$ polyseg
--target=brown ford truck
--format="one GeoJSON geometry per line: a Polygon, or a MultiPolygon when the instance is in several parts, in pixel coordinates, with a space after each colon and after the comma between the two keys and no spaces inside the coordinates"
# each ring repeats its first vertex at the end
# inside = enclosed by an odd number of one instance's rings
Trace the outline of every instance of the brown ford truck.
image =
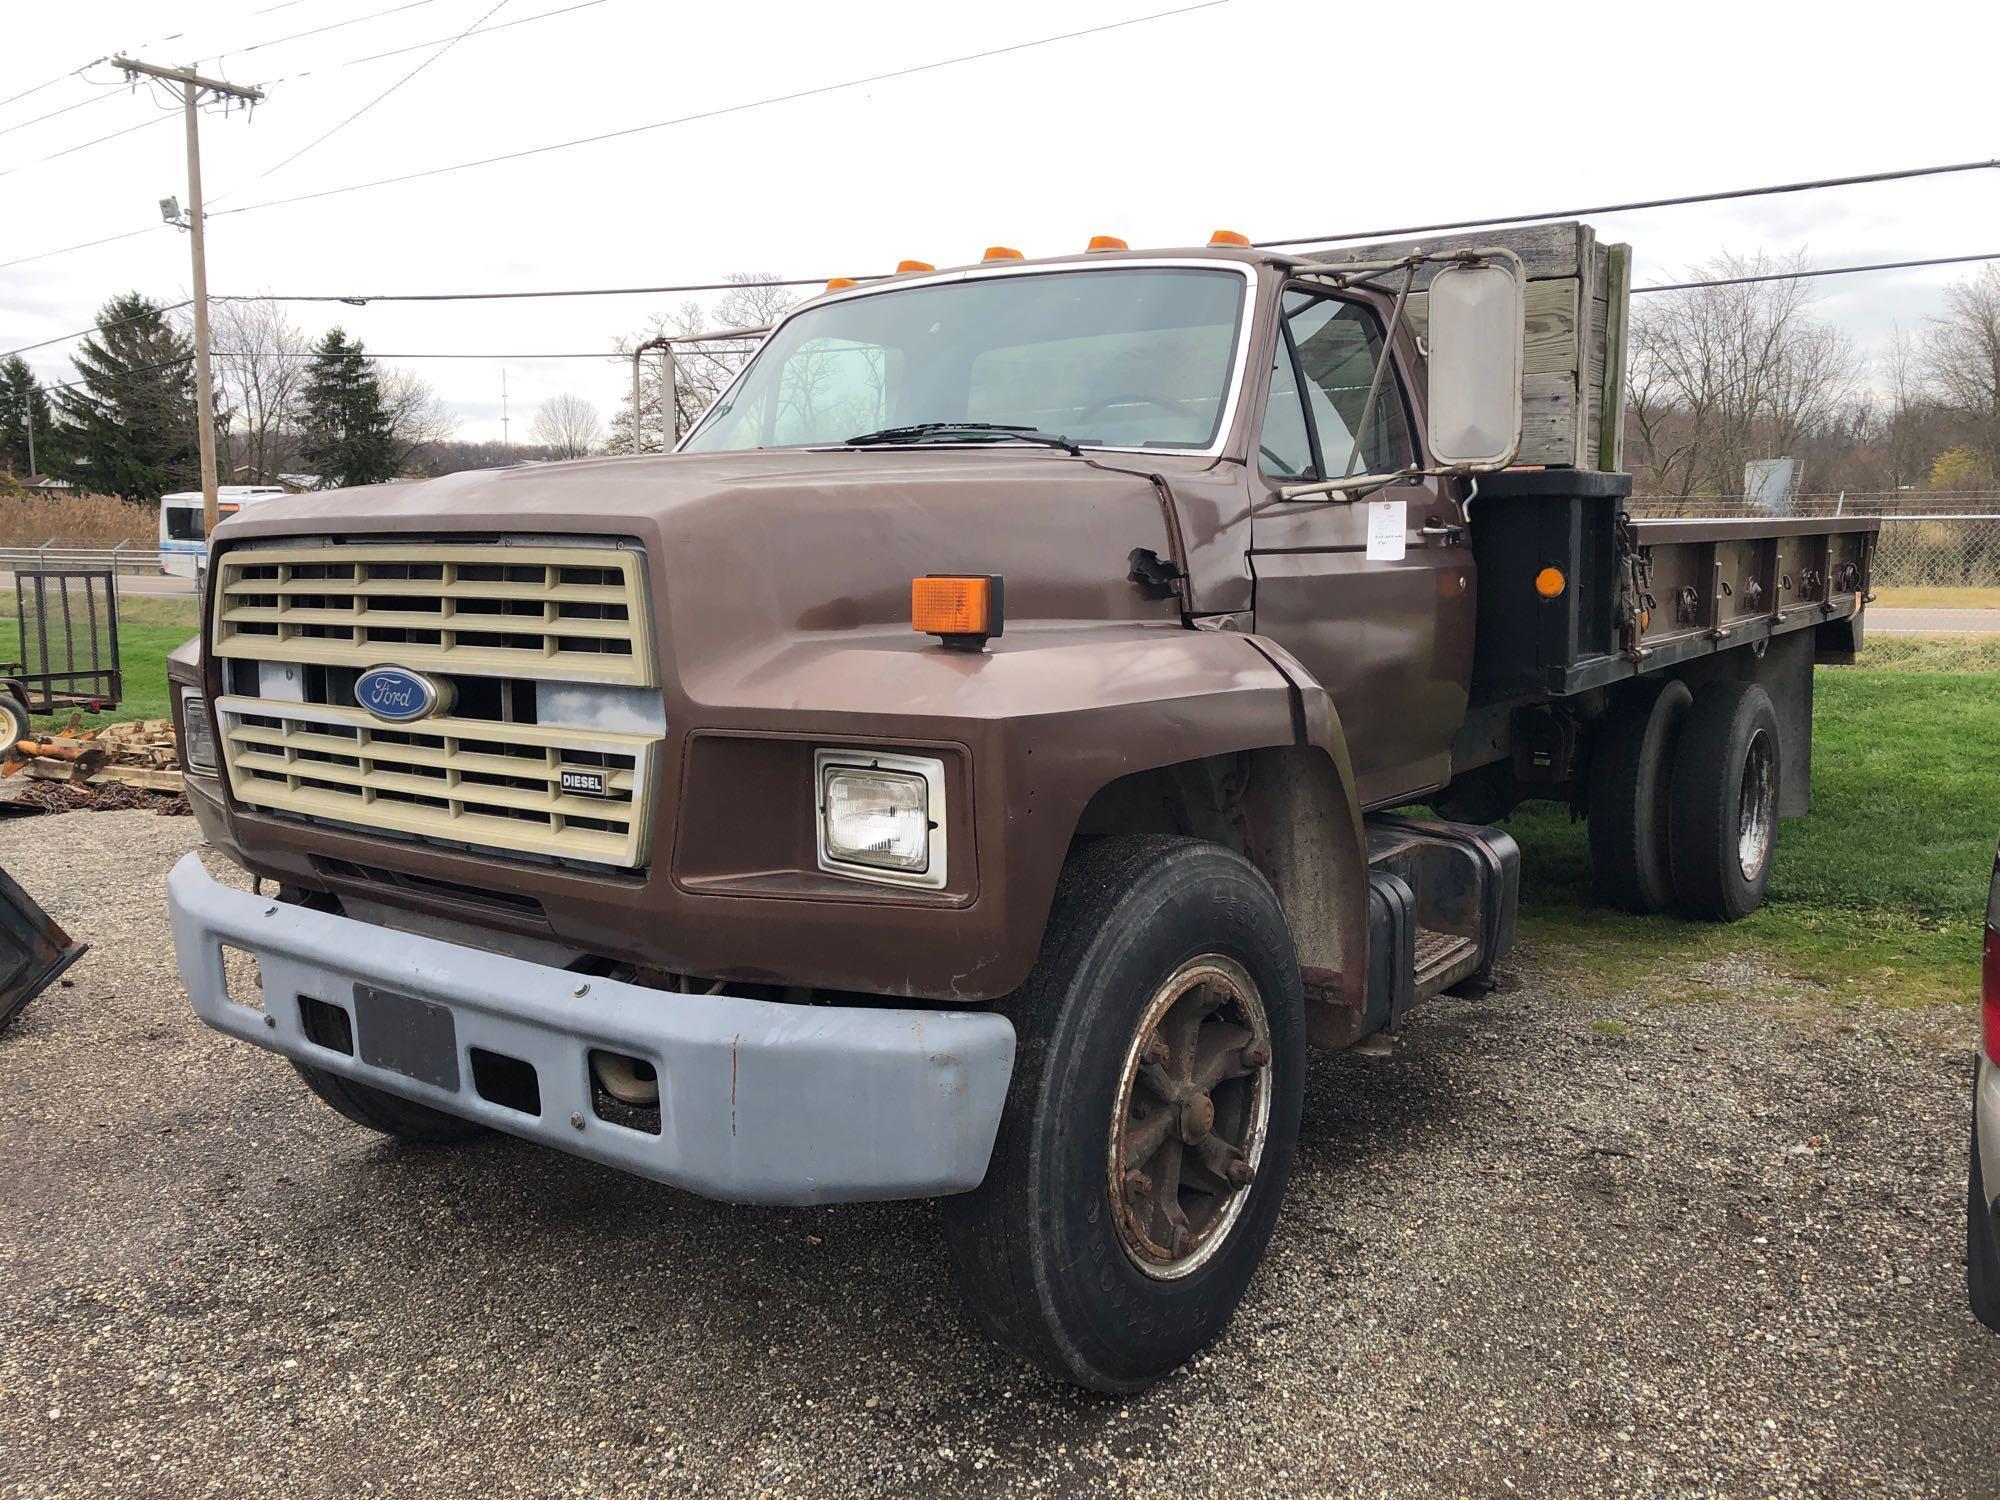
{"type": "Polygon", "coordinates": [[[1428,994],[1487,984],[1514,926],[1519,852],[1491,823],[1530,797],[1581,809],[1605,901],[1729,920],[1759,904],[1782,818],[1807,811],[1813,664],[1858,648],[1872,521],[1632,522],[1615,460],[1624,293],[1615,255],[1561,225],[1556,232],[1327,259],[1212,246],[985,262],[836,288],[788,313],[673,453],[525,467],[268,502],[217,530],[201,642],[171,663],[191,800],[206,836],[268,894],[225,887],[187,857],[168,880],[180,970],[203,1021],[291,1059],[314,1093],[349,1120],[423,1143],[505,1131],[712,1197],[762,1204],[937,1196],[966,1301],[991,1336],[1061,1377],[1108,1392],[1144,1387],[1224,1327],[1272,1233],[1296,1149],[1307,1045],[1342,1048],[1394,1027],[1428,994]],[[257,980],[231,982],[224,949],[255,955],[257,980]]]}

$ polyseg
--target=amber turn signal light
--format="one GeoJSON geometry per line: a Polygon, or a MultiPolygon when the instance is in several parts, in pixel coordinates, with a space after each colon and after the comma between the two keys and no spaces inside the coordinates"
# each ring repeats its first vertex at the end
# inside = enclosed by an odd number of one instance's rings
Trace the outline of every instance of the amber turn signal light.
{"type": "Polygon", "coordinates": [[[1251,246],[1251,242],[1246,235],[1233,230],[1219,229],[1214,231],[1209,242],[1210,247],[1238,247],[1247,248],[1251,246]]]}
{"type": "Polygon", "coordinates": [[[1552,600],[1560,596],[1566,589],[1567,580],[1561,569],[1552,565],[1542,568],[1537,574],[1534,581],[1536,591],[1543,600],[1552,600]]]}
{"type": "Polygon", "coordinates": [[[1017,249],[998,245],[989,247],[984,251],[983,260],[987,262],[1024,259],[1022,252],[1017,249]]]}
{"type": "Polygon", "coordinates": [[[913,629],[940,637],[949,649],[980,650],[988,638],[1003,634],[1004,612],[1003,578],[992,575],[929,575],[912,579],[911,601],[913,629]]]}
{"type": "Polygon", "coordinates": [[[846,277],[833,277],[826,283],[826,291],[830,292],[853,287],[858,284],[855,279],[846,277]]]}
{"type": "Polygon", "coordinates": [[[1122,251],[1130,248],[1125,240],[1116,236],[1099,234],[1092,236],[1087,246],[1087,252],[1122,251]]]}
{"type": "Polygon", "coordinates": [[[903,274],[929,272],[936,270],[932,264],[913,259],[906,259],[899,262],[896,269],[897,274],[903,274]]]}

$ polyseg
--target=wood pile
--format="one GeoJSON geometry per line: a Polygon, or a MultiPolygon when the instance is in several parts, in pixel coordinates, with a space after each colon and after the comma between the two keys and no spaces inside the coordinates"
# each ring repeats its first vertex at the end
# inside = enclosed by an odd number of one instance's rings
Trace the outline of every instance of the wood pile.
{"type": "Polygon", "coordinates": [[[73,716],[69,726],[59,733],[38,735],[11,746],[0,760],[0,777],[24,775],[35,780],[85,784],[95,787],[116,785],[174,796],[184,791],[172,721],[165,719],[130,721],[90,730],[80,728],[80,719],[73,716]]]}

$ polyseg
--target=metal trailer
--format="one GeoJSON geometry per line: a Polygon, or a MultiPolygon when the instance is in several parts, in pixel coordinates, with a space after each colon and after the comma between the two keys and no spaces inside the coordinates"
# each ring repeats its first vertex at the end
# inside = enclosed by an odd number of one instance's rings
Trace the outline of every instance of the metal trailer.
{"type": "Polygon", "coordinates": [[[116,706],[122,697],[116,573],[113,569],[78,567],[24,570],[15,573],[19,661],[0,661],[0,719],[19,721],[0,724],[0,733],[13,732],[8,745],[27,731],[27,714],[73,709],[92,711],[116,706]]]}

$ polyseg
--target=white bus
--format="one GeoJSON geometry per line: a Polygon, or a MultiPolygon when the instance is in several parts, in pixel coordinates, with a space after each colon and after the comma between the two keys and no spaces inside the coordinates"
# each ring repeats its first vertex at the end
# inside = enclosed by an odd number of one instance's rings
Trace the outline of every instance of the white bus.
{"type": "MultiPolygon", "coordinates": [[[[163,494],[160,507],[159,547],[163,569],[167,574],[191,578],[196,576],[198,563],[206,554],[202,493],[198,491],[163,494]]],[[[227,485],[218,487],[218,515],[224,517],[235,513],[241,506],[292,493],[281,485],[227,485]]]]}

